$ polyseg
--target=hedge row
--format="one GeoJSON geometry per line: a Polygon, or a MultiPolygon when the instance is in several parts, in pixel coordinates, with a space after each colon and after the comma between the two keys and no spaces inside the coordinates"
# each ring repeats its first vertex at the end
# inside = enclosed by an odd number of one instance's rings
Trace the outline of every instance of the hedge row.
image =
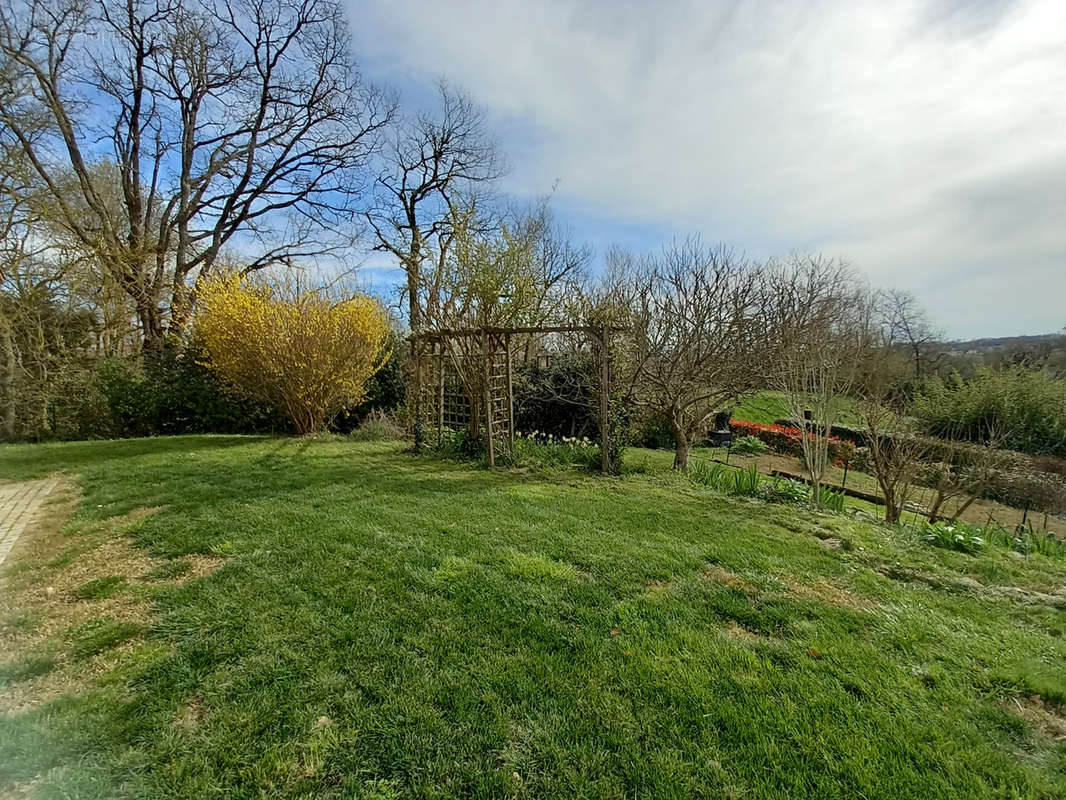
{"type": "MultiPolygon", "coordinates": [[[[735,436],[753,436],[764,442],[776,453],[802,457],[802,433],[798,428],[776,424],[766,424],[750,422],[745,420],[730,420],[730,428],[735,436]]],[[[828,457],[835,465],[842,466],[850,460],[855,450],[854,444],[831,435],[828,440],[828,457]]]]}

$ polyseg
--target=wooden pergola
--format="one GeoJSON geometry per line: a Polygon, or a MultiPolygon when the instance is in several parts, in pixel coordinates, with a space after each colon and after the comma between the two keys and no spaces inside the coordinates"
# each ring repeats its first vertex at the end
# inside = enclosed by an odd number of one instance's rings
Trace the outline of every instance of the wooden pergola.
{"type": "MultiPolygon", "coordinates": [[[[610,413],[610,335],[623,329],[611,326],[569,325],[542,325],[505,327],[488,326],[452,329],[439,329],[414,333],[409,337],[414,368],[416,425],[426,420],[428,410],[433,410],[432,421],[439,435],[475,419],[484,426],[489,467],[494,467],[498,447],[513,448],[515,438],[512,337],[526,335],[534,336],[567,333],[586,334],[599,345],[599,399],[601,466],[604,473],[610,469],[610,425],[605,423],[610,413]],[[467,371],[476,370],[480,397],[468,397],[463,382],[457,379],[459,358],[480,363],[462,365],[467,371]],[[477,349],[468,347],[459,353],[450,345],[458,340],[476,341],[477,349]]],[[[416,446],[421,444],[416,429],[416,446]]],[[[465,386],[472,383],[468,375],[465,386]]]]}

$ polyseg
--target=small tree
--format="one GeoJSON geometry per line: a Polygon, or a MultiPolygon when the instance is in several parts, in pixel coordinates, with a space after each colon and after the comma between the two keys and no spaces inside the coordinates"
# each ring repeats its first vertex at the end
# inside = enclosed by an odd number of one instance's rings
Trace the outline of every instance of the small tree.
{"type": "Polygon", "coordinates": [[[299,294],[290,299],[280,299],[269,288],[253,286],[237,274],[201,283],[201,309],[198,322],[210,366],[222,379],[255,398],[277,407],[290,418],[297,433],[305,434],[321,430],[342,408],[360,403],[365,394],[365,383],[388,358],[389,325],[387,315],[378,303],[366,295],[355,295],[335,303],[317,292],[299,294]]]}
{"type": "Polygon", "coordinates": [[[629,395],[667,421],[675,442],[674,469],[686,469],[692,440],[706,430],[711,418],[741,395],[759,385],[768,340],[764,273],[726,246],[706,247],[696,236],[664,248],[662,255],[638,261],[620,250],[609,254],[609,280],[615,284],[614,294],[629,308],[629,395]]]}
{"type": "Polygon", "coordinates": [[[837,424],[862,373],[864,356],[869,352],[872,306],[870,293],[858,284],[847,265],[817,256],[794,256],[789,263],[777,269],[774,276],[774,316],[777,353],[770,363],[771,384],[782,392],[787,404],[790,421],[800,430],[803,456],[811,479],[812,501],[819,504],[823,479],[829,463],[828,445],[833,426],[837,424]]]}
{"type": "Polygon", "coordinates": [[[961,442],[958,437],[947,438],[939,444],[939,459],[925,468],[923,479],[933,490],[933,498],[927,511],[928,521],[934,523],[945,517],[954,522],[969,508],[992,483],[1002,469],[1009,465],[1010,459],[1009,455],[1000,450],[1004,438],[1001,430],[993,427],[988,430],[987,438],[979,445],[961,442]],[[949,517],[946,511],[949,501],[955,501],[955,507],[949,517]]]}

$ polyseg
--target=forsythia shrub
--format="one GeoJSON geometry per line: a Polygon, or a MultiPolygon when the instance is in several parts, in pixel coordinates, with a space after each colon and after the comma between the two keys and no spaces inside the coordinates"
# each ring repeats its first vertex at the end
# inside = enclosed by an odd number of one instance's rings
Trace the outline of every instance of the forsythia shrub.
{"type": "Polygon", "coordinates": [[[298,434],[320,431],[343,407],[359,404],[365,394],[365,383],[388,358],[389,325],[386,313],[375,300],[361,294],[337,303],[311,292],[291,301],[277,298],[270,289],[252,286],[238,275],[213,278],[201,284],[198,329],[206,350],[208,366],[227,382],[286,413],[298,434]]]}
{"type": "MultiPolygon", "coordinates": [[[[801,431],[797,428],[774,424],[764,424],[735,419],[730,421],[730,427],[734,435],[738,437],[751,436],[757,438],[766,444],[776,453],[797,456],[802,455],[801,431]]],[[[850,460],[856,448],[852,443],[830,435],[828,446],[828,456],[830,461],[837,466],[842,466],[850,460]]]]}

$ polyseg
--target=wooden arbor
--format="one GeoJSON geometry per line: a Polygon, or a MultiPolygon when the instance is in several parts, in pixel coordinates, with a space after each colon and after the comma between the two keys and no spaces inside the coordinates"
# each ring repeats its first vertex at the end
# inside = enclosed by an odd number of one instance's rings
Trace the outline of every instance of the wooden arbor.
{"type": "Polygon", "coordinates": [[[417,333],[410,336],[414,385],[416,448],[421,447],[429,430],[435,430],[439,439],[445,432],[467,427],[477,435],[483,429],[490,468],[495,466],[497,452],[514,449],[513,338],[572,333],[587,335],[595,344],[598,356],[598,413],[600,421],[601,469],[606,473],[610,468],[610,382],[610,336],[621,329],[607,326],[567,325],[526,327],[484,327],[461,329],[444,329],[417,333]]]}

